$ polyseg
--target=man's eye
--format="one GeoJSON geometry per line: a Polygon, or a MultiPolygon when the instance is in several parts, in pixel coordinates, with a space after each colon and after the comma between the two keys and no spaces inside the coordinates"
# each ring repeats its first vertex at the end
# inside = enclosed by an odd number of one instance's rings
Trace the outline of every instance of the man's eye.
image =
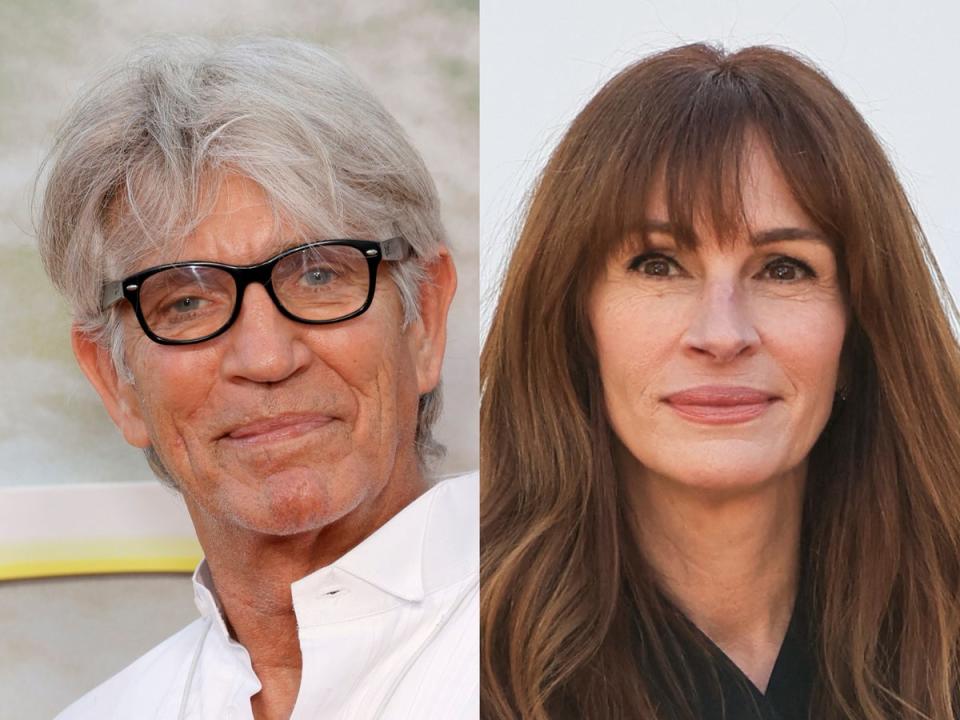
{"type": "Polygon", "coordinates": [[[658,253],[654,254],[649,253],[638,256],[632,260],[629,266],[629,270],[637,272],[646,276],[655,277],[668,277],[676,273],[676,263],[673,259],[658,253]]]}
{"type": "Polygon", "coordinates": [[[774,260],[766,265],[762,270],[761,275],[772,280],[779,282],[789,282],[817,277],[810,267],[804,263],[792,258],[782,257],[774,260]]]}
{"type": "Polygon", "coordinates": [[[308,286],[317,287],[327,285],[336,279],[337,275],[335,271],[329,268],[315,268],[304,273],[301,277],[301,283],[308,286]]]}
{"type": "Polygon", "coordinates": [[[185,313],[195,311],[203,307],[209,301],[195,296],[186,296],[174,300],[167,305],[168,310],[177,313],[185,313]]]}

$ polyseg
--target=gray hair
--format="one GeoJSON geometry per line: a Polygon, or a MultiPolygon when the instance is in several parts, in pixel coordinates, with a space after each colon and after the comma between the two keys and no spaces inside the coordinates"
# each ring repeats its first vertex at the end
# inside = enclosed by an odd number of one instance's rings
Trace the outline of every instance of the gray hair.
{"type": "MultiPolygon", "coordinates": [[[[273,210],[275,226],[289,228],[305,238],[405,236],[415,252],[415,259],[388,265],[401,297],[405,324],[418,318],[418,287],[424,280],[421,262],[434,258],[445,241],[436,189],[424,163],[395,120],[350,71],[328,54],[302,42],[258,37],[218,44],[197,38],[170,37],[141,48],[123,64],[105,73],[80,97],[61,126],[40,174],[45,180],[37,221],[40,252],[47,273],[71,306],[74,323],[108,349],[120,376],[133,381],[124,359],[122,327],[116,307],[104,313],[99,300],[104,282],[122,278],[156,252],[176,253],[193,228],[208,214],[220,181],[229,173],[244,175],[261,185],[273,210]]],[[[416,441],[421,465],[444,453],[430,432],[440,410],[440,388],[420,397],[416,441]]],[[[152,447],[145,454],[159,478],[175,484],[152,447]]]]}

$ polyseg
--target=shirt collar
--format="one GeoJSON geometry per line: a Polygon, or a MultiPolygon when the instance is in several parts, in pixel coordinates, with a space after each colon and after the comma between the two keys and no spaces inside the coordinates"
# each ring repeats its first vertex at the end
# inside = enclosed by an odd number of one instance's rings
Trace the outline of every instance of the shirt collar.
{"type": "MultiPolygon", "coordinates": [[[[387,593],[407,602],[418,602],[431,592],[464,580],[479,572],[479,544],[478,473],[470,474],[441,480],[404,508],[359,544],[329,566],[349,574],[387,593]]],[[[228,634],[221,607],[205,559],[193,574],[195,601],[202,616],[214,618],[224,633],[228,634]]],[[[293,583],[291,587],[295,596],[309,594],[328,572],[328,568],[321,569],[293,583]]]]}
{"type": "MultiPolygon", "coordinates": [[[[421,601],[427,594],[465,579],[478,571],[479,540],[478,484],[477,473],[440,481],[404,508],[363,541],[333,563],[331,567],[341,570],[402,600],[413,602],[421,601]]],[[[308,592],[318,572],[293,583],[294,592],[308,592]]]]}
{"type": "Polygon", "coordinates": [[[205,559],[202,559],[193,574],[194,599],[196,607],[203,617],[208,618],[218,627],[224,636],[229,637],[230,633],[227,628],[221,604],[217,595],[209,569],[205,559]]]}

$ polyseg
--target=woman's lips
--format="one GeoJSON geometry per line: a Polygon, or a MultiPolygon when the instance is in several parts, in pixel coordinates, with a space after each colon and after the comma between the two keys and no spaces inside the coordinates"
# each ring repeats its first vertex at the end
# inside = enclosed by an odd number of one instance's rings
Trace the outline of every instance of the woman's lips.
{"type": "Polygon", "coordinates": [[[290,414],[270,417],[254,421],[235,428],[222,437],[226,440],[245,445],[265,444],[284,440],[302,435],[327,425],[333,418],[329,416],[320,414],[290,414]]]}
{"type": "Polygon", "coordinates": [[[752,388],[736,386],[701,386],[674,393],[664,398],[665,402],[681,416],[692,421],[708,424],[731,424],[749,421],[762,415],[778,397],[769,393],[752,388]]]}

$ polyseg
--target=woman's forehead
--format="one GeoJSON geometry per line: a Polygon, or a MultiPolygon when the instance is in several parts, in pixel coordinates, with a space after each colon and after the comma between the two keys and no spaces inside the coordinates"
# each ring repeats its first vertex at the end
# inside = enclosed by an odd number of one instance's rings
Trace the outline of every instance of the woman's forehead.
{"type": "Polygon", "coordinates": [[[724,168],[706,167],[699,174],[692,168],[688,157],[662,161],[636,208],[637,215],[624,224],[624,240],[633,243],[669,239],[678,244],[691,247],[711,239],[722,245],[744,239],[761,244],[773,237],[787,238],[801,235],[826,239],[826,235],[802,206],[767,141],[757,131],[748,131],[738,156],[724,168]]]}

